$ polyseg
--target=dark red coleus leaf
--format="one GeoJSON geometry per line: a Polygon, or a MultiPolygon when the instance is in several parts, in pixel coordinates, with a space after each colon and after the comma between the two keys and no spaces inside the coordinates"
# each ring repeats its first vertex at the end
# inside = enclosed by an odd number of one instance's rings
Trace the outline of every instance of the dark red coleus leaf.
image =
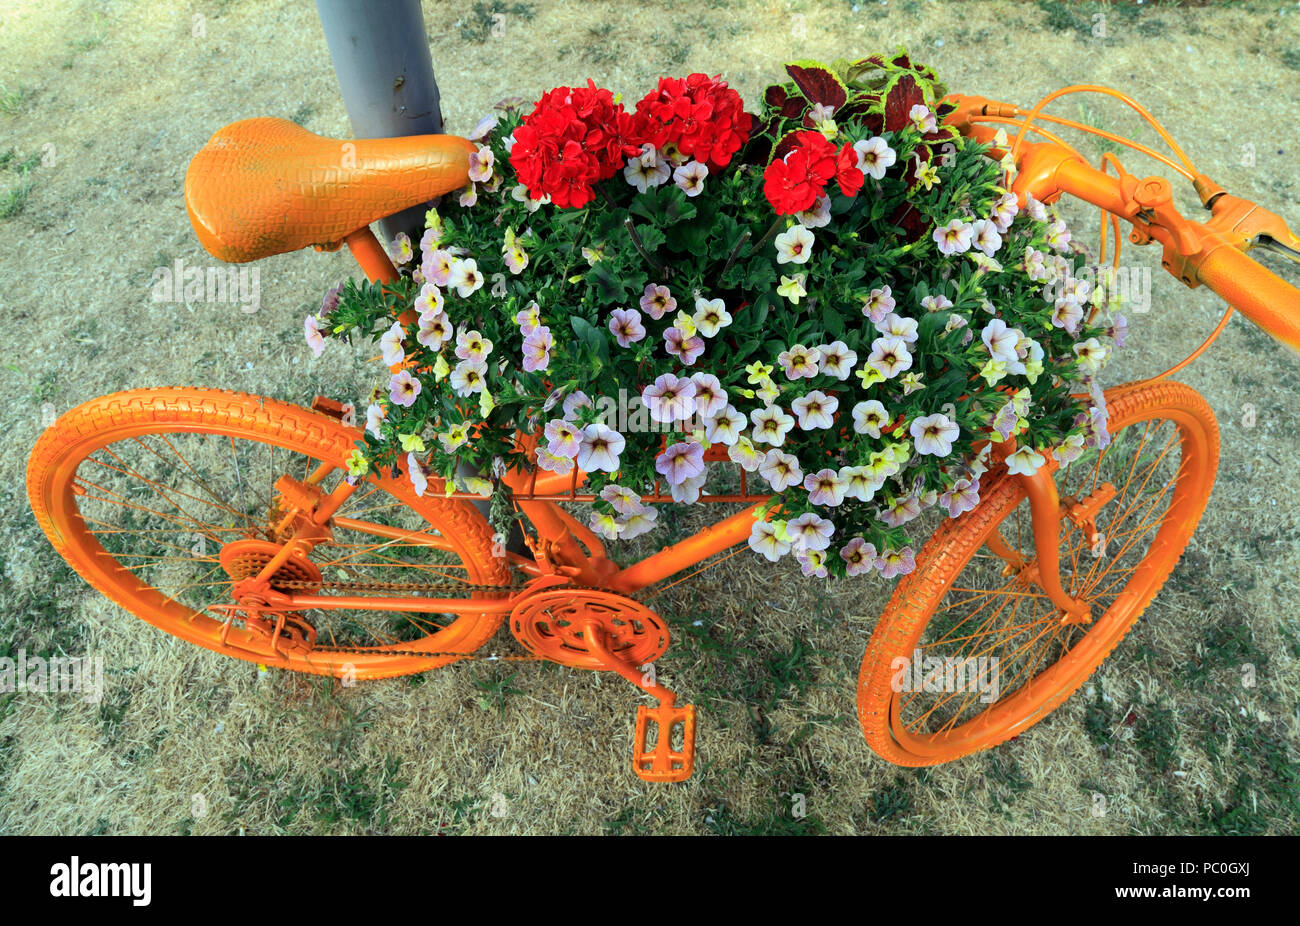
{"type": "Polygon", "coordinates": [[[901,229],[906,240],[910,242],[918,240],[926,233],[928,222],[912,204],[905,202],[899,206],[889,218],[889,222],[901,229]]]}
{"type": "Polygon", "coordinates": [[[769,161],[773,145],[770,139],[785,119],[778,114],[771,117],[765,122],[760,125],[755,119],[755,124],[743,153],[742,158],[745,163],[756,165],[766,165],[769,161]]]}
{"type": "Polygon", "coordinates": [[[914,78],[908,73],[899,78],[889,90],[886,96],[884,126],[885,131],[897,132],[908,124],[910,111],[913,106],[926,103],[924,94],[914,78]]]}
{"type": "Polygon", "coordinates": [[[879,94],[862,92],[856,94],[849,99],[843,107],[836,111],[835,115],[836,119],[849,119],[867,112],[874,106],[878,105],[880,101],[879,94]]]}
{"type": "Polygon", "coordinates": [[[770,85],[765,92],[765,102],[770,106],[778,110],[779,114],[785,118],[795,118],[803,112],[807,105],[807,101],[803,97],[790,95],[782,85],[770,85]]]}
{"type": "Polygon", "coordinates": [[[800,132],[797,130],[789,132],[777,142],[773,149],[772,153],[771,160],[781,159],[798,145],[798,137],[800,132]]]}
{"type": "Polygon", "coordinates": [[[825,67],[813,64],[787,64],[786,71],[810,103],[820,103],[838,110],[847,100],[847,89],[835,74],[825,67]]]}

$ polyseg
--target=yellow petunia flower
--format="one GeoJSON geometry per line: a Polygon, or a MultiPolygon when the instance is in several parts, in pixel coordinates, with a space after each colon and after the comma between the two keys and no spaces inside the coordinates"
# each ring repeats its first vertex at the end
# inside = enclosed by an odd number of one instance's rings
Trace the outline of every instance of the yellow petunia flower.
{"type": "Polygon", "coordinates": [[[793,277],[781,275],[781,283],[777,289],[778,294],[789,300],[792,304],[797,305],[800,299],[808,294],[804,286],[806,274],[798,274],[793,277]]]}
{"type": "Polygon", "coordinates": [[[884,381],[885,377],[883,373],[878,369],[870,364],[866,364],[854,374],[862,381],[863,388],[867,388],[876,383],[884,381]]]}
{"type": "Polygon", "coordinates": [[[410,434],[399,434],[399,439],[401,446],[403,452],[424,452],[426,447],[421,437],[418,433],[412,433],[410,434]]]}
{"type": "Polygon", "coordinates": [[[369,464],[361,450],[355,448],[345,462],[350,476],[361,476],[366,474],[369,469],[369,464]]]}
{"type": "Polygon", "coordinates": [[[744,368],[748,374],[747,382],[756,385],[761,385],[764,380],[768,378],[773,371],[773,366],[764,364],[760,361],[756,361],[744,368]]]}
{"type": "Polygon", "coordinates": [[[997,360],[990,358],[979,372],[978,375],[984,378],[990,387],[994,385],[1007,375],[1007,371],[1006,362],[997,360]]]}
{"type": "Polygon", "coordinates": [[[674,326],[677,327],[683,338],[688,339],[695,336],[697,332],[697,326],[693,318],[683,310],[680,310],[673,320],[674,326]]]}
{"type": "Polygon", "coordinates": [[[456,481],[462,485],[466,491],[478,495],[491,495],[493,488],[491,481],[482,477],[470,475],[456,477],[456,481]]]}

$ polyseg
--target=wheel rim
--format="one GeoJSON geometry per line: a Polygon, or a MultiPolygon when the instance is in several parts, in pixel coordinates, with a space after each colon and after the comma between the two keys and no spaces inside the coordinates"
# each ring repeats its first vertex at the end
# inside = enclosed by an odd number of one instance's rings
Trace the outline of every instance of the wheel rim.
{"type": "Polygon", "coordinates": [[[1034,555],[1028,503],[1017,486],[1004,517],[991,524],[980,540],[986,544],[996,530],[1007,547],[1027,560],[1017,568],[982,545],[942,592],[931,617],[915,634],[909,651],[944,663],[925,663],[899,680],[906,690],[894,692],[889,709],[889,731],[898,745],[917,757],[940,757],[967,752],[1022,731],[1046,714],[1106,656],[1162,584],[1194,528],[1209,491],[1206,457],[1196,450],[1198,419],[1187,412],[1163,410],[1119,424],[1106,451],[1089,453],[1058,475],[1061,498],[1082,500],[1109,484],[1115,495],[1096,509],[1094,524],[1105,545],[1094,544],[1089,527],[1063,517],[1060,546],[1062,584],[1071,596],[1087,600],[1093,610],[1091,624],[1060,623],[1060,613],[1033,580],[1034,555]]]}
{"type": "MultiPolygon", "coordinates": [[[[432,654],[462,652],[468,641],[481,639],[484,621],[499,624],[500,616],[417,614],[386,611],[318,609],[293,615],[282,630],[280,654],[242,652],[246,643],[264,640],[272,628],[219,609],[231,603],[230,588],[236,579],[257,571],[286,538],[276,532],[275,478],[286,474],[300,481],[323,463],[330,467],[320,486],[330,492],[346,475],[339,465],[348,448],[329,440],[294,439],[213,426],[138,424],[82,441],[55,474],[50,487],[52,516],[61,541],[115,601],[170,633],[230,655],[294,669],[371,677],[422,670],[440,662],[432,654]],[[238,543],[243,552],[222,562],[222,550],[238,543]],[[315,637],[310,646],[301,645],[306,635],[315,637]]],[[[332,538],[317,545],[303,566],[276,573],[279,579],[416,584],[488,583],[492,578],[448,529],[409,506],[416,498],[395,479],[371,475],[337,513],[332,538]],[[374,534],[374,525],[415,535],[409,540],[374,534]],[[338,527],[338,518],[350,518],[349,527],[338,527]]]]}

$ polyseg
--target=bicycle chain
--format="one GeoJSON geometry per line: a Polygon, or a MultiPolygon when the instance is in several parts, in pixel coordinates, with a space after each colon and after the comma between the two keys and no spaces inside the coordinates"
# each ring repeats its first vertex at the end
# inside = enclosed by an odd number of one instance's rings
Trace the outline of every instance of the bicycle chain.
{"type": "MultiPolygon", "coordinates": [[[[329,588],[338,590],[361,591],[412,591],[429,592],[450,589],[466,592],[471,591],[517,591],[526,587],[517,581],[507,585],[495,585],[471,583],[360,582],[286,580],[276,583],[277,587],[313,589],[329,588]]],[[[482,655],[474,652],[450,651],[395,650],[383,649],[382,654],[387,655],[437,658],[447,656],[457,657],[457,661],[475,661],[534,662],[547,661],[546,657],[535,655],[482,655]]],[[[331,645],[328,651],[361,655],[374,655],[377,651],[373,648],[331,645]]],[[[576,586],[566,585],[561,587],[571,590],[610,591],[594,586],[576,586]]]]}

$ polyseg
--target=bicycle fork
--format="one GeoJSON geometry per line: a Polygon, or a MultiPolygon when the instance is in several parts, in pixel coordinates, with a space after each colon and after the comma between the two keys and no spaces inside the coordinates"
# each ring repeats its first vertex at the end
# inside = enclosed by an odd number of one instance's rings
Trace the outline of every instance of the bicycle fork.
{"type": "MultiPolygon", "coordinates": [[[[1113,485],[1105,484],[1083,499],[1071,499],[1063,506],[1054,477],[1057,466],[1055,461],[1049,461],[1030,476],[1018,473],[1014,477],[1024,490],[1030,506],[1034,544],[1034,557],[1030,561],[1005,541],[996,528],[985,543],[992,552],[1007,563],[1005,574],[1016,573],[1039,587],[1050,601],[1061,611],[1061,624],[1086,624],[1092,621],[1091,607],[1084,599],[1071,597],[1061,583],[1060,558],[1061,518],[1068,518],[1083,533],[1094,551],[1104,544],[1104,538],[1096,528],[1096,513],[1116,495],[1113,485]]],[[[1007,441],[995,450],[995,456],[1004,457],[1015,451],[1014,441],[1007,441]]]]}

